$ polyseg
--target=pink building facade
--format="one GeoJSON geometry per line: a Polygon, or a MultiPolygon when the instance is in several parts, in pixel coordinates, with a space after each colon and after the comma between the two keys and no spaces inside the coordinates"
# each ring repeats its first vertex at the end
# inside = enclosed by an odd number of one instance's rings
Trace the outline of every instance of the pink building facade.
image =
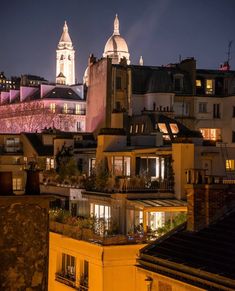
{"type": "Polygon", "coordinates": [[[83,86],[60,86],[42,85],[37,88],[25,87],[21,87],[20,90],[11,90],[8,92],[0,92],[0,133],[38,132],[40,132],[46,128],[54,128],[58,130],[72,132],[84,132],[86,127],[85,121],[86,111],[86,102],[83,98],[83,86]]]}

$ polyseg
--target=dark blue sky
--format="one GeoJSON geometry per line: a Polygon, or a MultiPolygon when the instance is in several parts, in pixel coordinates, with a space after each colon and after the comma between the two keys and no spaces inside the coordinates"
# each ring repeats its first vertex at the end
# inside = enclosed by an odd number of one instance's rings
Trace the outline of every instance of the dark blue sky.
{"type": "Polygon", "coordinates": [[[0,71],[4,71],[7,76],[24,74],[28,73],[42,76],[51,81],[55,81],[55,53],[65,19],[68,23],[70,35],[76,50],[76,73],[78,80],[81,80],[86,66],[88,57],[91,53],[100,58],[107,40],[113,30],[113,22],[116,12],[119,16],[121,35],[125,38],[129,47],[132,65],[138,63],[139,56],[143,55],[145,65],[160,65],[178,61],[180,54],[182,58],[195,56],[197,63],[197,67],[215,69],[225,60],[229,40],[233,40],[231,67],[235,71],[235,0],[121,0],[117,1],[99,0],[88,1],[70,0],[9,0],[1,2],[0,31],[0,71]]]}

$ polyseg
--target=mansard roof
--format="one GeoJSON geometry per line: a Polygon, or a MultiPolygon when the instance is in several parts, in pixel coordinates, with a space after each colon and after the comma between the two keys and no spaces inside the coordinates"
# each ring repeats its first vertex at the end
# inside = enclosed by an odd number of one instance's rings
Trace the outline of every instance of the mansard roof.
{"type": "Polygon", "coordinates": [[[182,74],[184,78],[183,86],[181,94],[192,94],[192,85],[190,79],[189,73],[180,69],[176,67],[164,67],[136,66],[130,66],[132,70],[132,86],[133,94],[159,93],[174,92],[174,75],[178,74],[182,74]]]}
{"type": "Polygon", "coordinates": [[[37,133],[24,133],[24,134],[36,152],[37,152],[38,156],[53,156],[53,145],[44,145],[42,141],[41,135],[37,133]]]}
{"type": "Polygon", "coordinates": [[[75,100],[79,101],[80,100],[82,101],[83,99],[73,90],[69,87],[56,87],[53,89],[44,96],[43,99],[60,99],[75,100]]]}

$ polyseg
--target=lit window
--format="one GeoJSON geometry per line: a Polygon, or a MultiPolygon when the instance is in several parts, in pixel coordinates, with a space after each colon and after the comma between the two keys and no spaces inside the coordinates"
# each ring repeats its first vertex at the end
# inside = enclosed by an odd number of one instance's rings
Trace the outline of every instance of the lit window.
{"type": "Polygon", "coordinates": [[[54,164],[54,159],[52,158],[46,158],[46,170],[54,169],[55,165],[54,164]]]}
{"type": "Polygon", "coordinates": [[[19,152],[21,151],[21,147],[20,140],[19,138],[7,138],[5,141],[5,151],[8,152],[19,152]]]}
{"type": "Polygon", "coordinates": [[[199,113],[207,113],[207,103],[205,102],[199,102],[199,113]]]}
{"type": "Polygon", "coordinates": [[[150,212],[150,228],[153,230],[155,230],[159,228],[159,227],[163,227],[165,223],[165,213],[163,212],[150,212]]]}
{"type": "Polygon", "coordinates": [[[158,127],[161,132],[167,134],[168,132],[167,128],[165,123],[158,123],[158,127]]]}
{"type": "Polygon", "coordinates": [[[163,134],[163,139],[166,140],[170,140],[170,136],[165,134],[164,136],[163,134]]]}
{"type": "Polygon", "coordinates": [[[130,157],[115,156],[114,158],[113,156],[113,174],[116,176],[130,176],[130,157]]]}
{"type": "Polygon", "coordinates": [[[75,257],[67,254],[62,253],[62,262],[61,275],[67,277],[68,279],[75,280],[76,278],[76,261],[75,257]]]}
{"type": "Polygon", "coordinates": [[[93,172],[95,168],[96,159],[94,158],[90,158],[89,161],[89,174],[90,176],[93,172]]]}
{"type": "Polygon", "coordinates": [[[137,175],[141,175],[143,174],[151,177],[152,180],[160,179],[164,179],[165,175],[165,159],[162,157],[156,156],[158,157],[147,157],[149,158],[141,157],[140,160],[139,165],[137,171],[137,175]]]}
{"type": "Polygon", "coordinates": [[[141,132],[143,133],[144,132],[145,124],[141,124],[141,132]]]}
{"type": "Polygon", "coordinates": [[[201,128],[200,131],[201,132],[203,137],[205,140],[209,140],[216,141],[221,139],[221,129],[217,128],[201,128]]]}
{"type": "Polygon", "coordinates": [[[67,114],[68,112],[68,106],[66,102],[64,105],[63,111],[65,111],[63,112],[67,114]]]}
{"type": "Polygon", "coordinates": [[[212,79],[208,79],[207,81],[206,79],[206,94],[213,94],[213,80],[212,79]]]}
{"type": "Polygon", "coordinates": [[[178,125],[173,123],[171,123],[170,126],[171,130],[173,134],[177,134],[179,132],[178,125]]]}
{"type": "Polygon", "coordinates": [[[135,133],[138,133],[139,127],[139,125],[137,123],[135,126],[135,133]]]}
{"type": "Polygon", "coordinates": [[[51,169],[54,169],[55,167],[54,159],[52,157],[50,160],[50,165],[51,169]]]}
{"type": "Polygon", "coordinates": [[[55,103],[51,103],[50,105],[50,109],[52,113],[55,113],[56,105],[55,103]]]}
{"type": "Polygon", "coordinates": [[[13,189],[14,191],[18,190],[22,190],[22,179],[20,178],[13,178],[13,189]]]}
{"type": "Polygon", "coordinates": [[[235,160],[226,160],[226,171],[234,171],[235,169],[235,160]]]}
{"type": "Polygon", "coordinates": [[[80,114],[81,108],[80,104],[76,104],[75,111],[76,114],[80,114]]]}
{"type": "Polygon", "coordinates": [[[134,132],[133,131],[133,125],[130,125],[130,133],[134,132]]]}
{"type": "Polygon", "coordinates": [[[103,234],[105,230],[107,230],[109,227],[111,216],[111,208],[110,206],[102,205],[91,203],[90,206],[90,215],[95,217],[98,219],[104,219],[105,223],[104,226],[104,230],[103,228],[98,226],[98,224],[94,227],[97,227],[96,232],[98,232],[101,234],[103,234]]]}
{"type": "Polygon", "coordinates": [[[201,80],[196,80],[196,87],[201,87],[202,85],[201,80]]]}

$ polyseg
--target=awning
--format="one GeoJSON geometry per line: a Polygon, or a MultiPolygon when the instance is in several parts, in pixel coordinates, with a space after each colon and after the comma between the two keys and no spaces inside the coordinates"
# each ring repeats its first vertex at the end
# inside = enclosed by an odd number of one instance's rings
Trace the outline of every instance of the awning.
{"type": "Polygon", "coordinates": [[[137,207],[142,209],[145,212],[162,212],[166,211],[173,212],[183,211],[187,211],[187,202],[182,200],[172,199],[161,199],[157,198],[159,199],[128,199],[128,202],[133,205],[137,207]]]}

